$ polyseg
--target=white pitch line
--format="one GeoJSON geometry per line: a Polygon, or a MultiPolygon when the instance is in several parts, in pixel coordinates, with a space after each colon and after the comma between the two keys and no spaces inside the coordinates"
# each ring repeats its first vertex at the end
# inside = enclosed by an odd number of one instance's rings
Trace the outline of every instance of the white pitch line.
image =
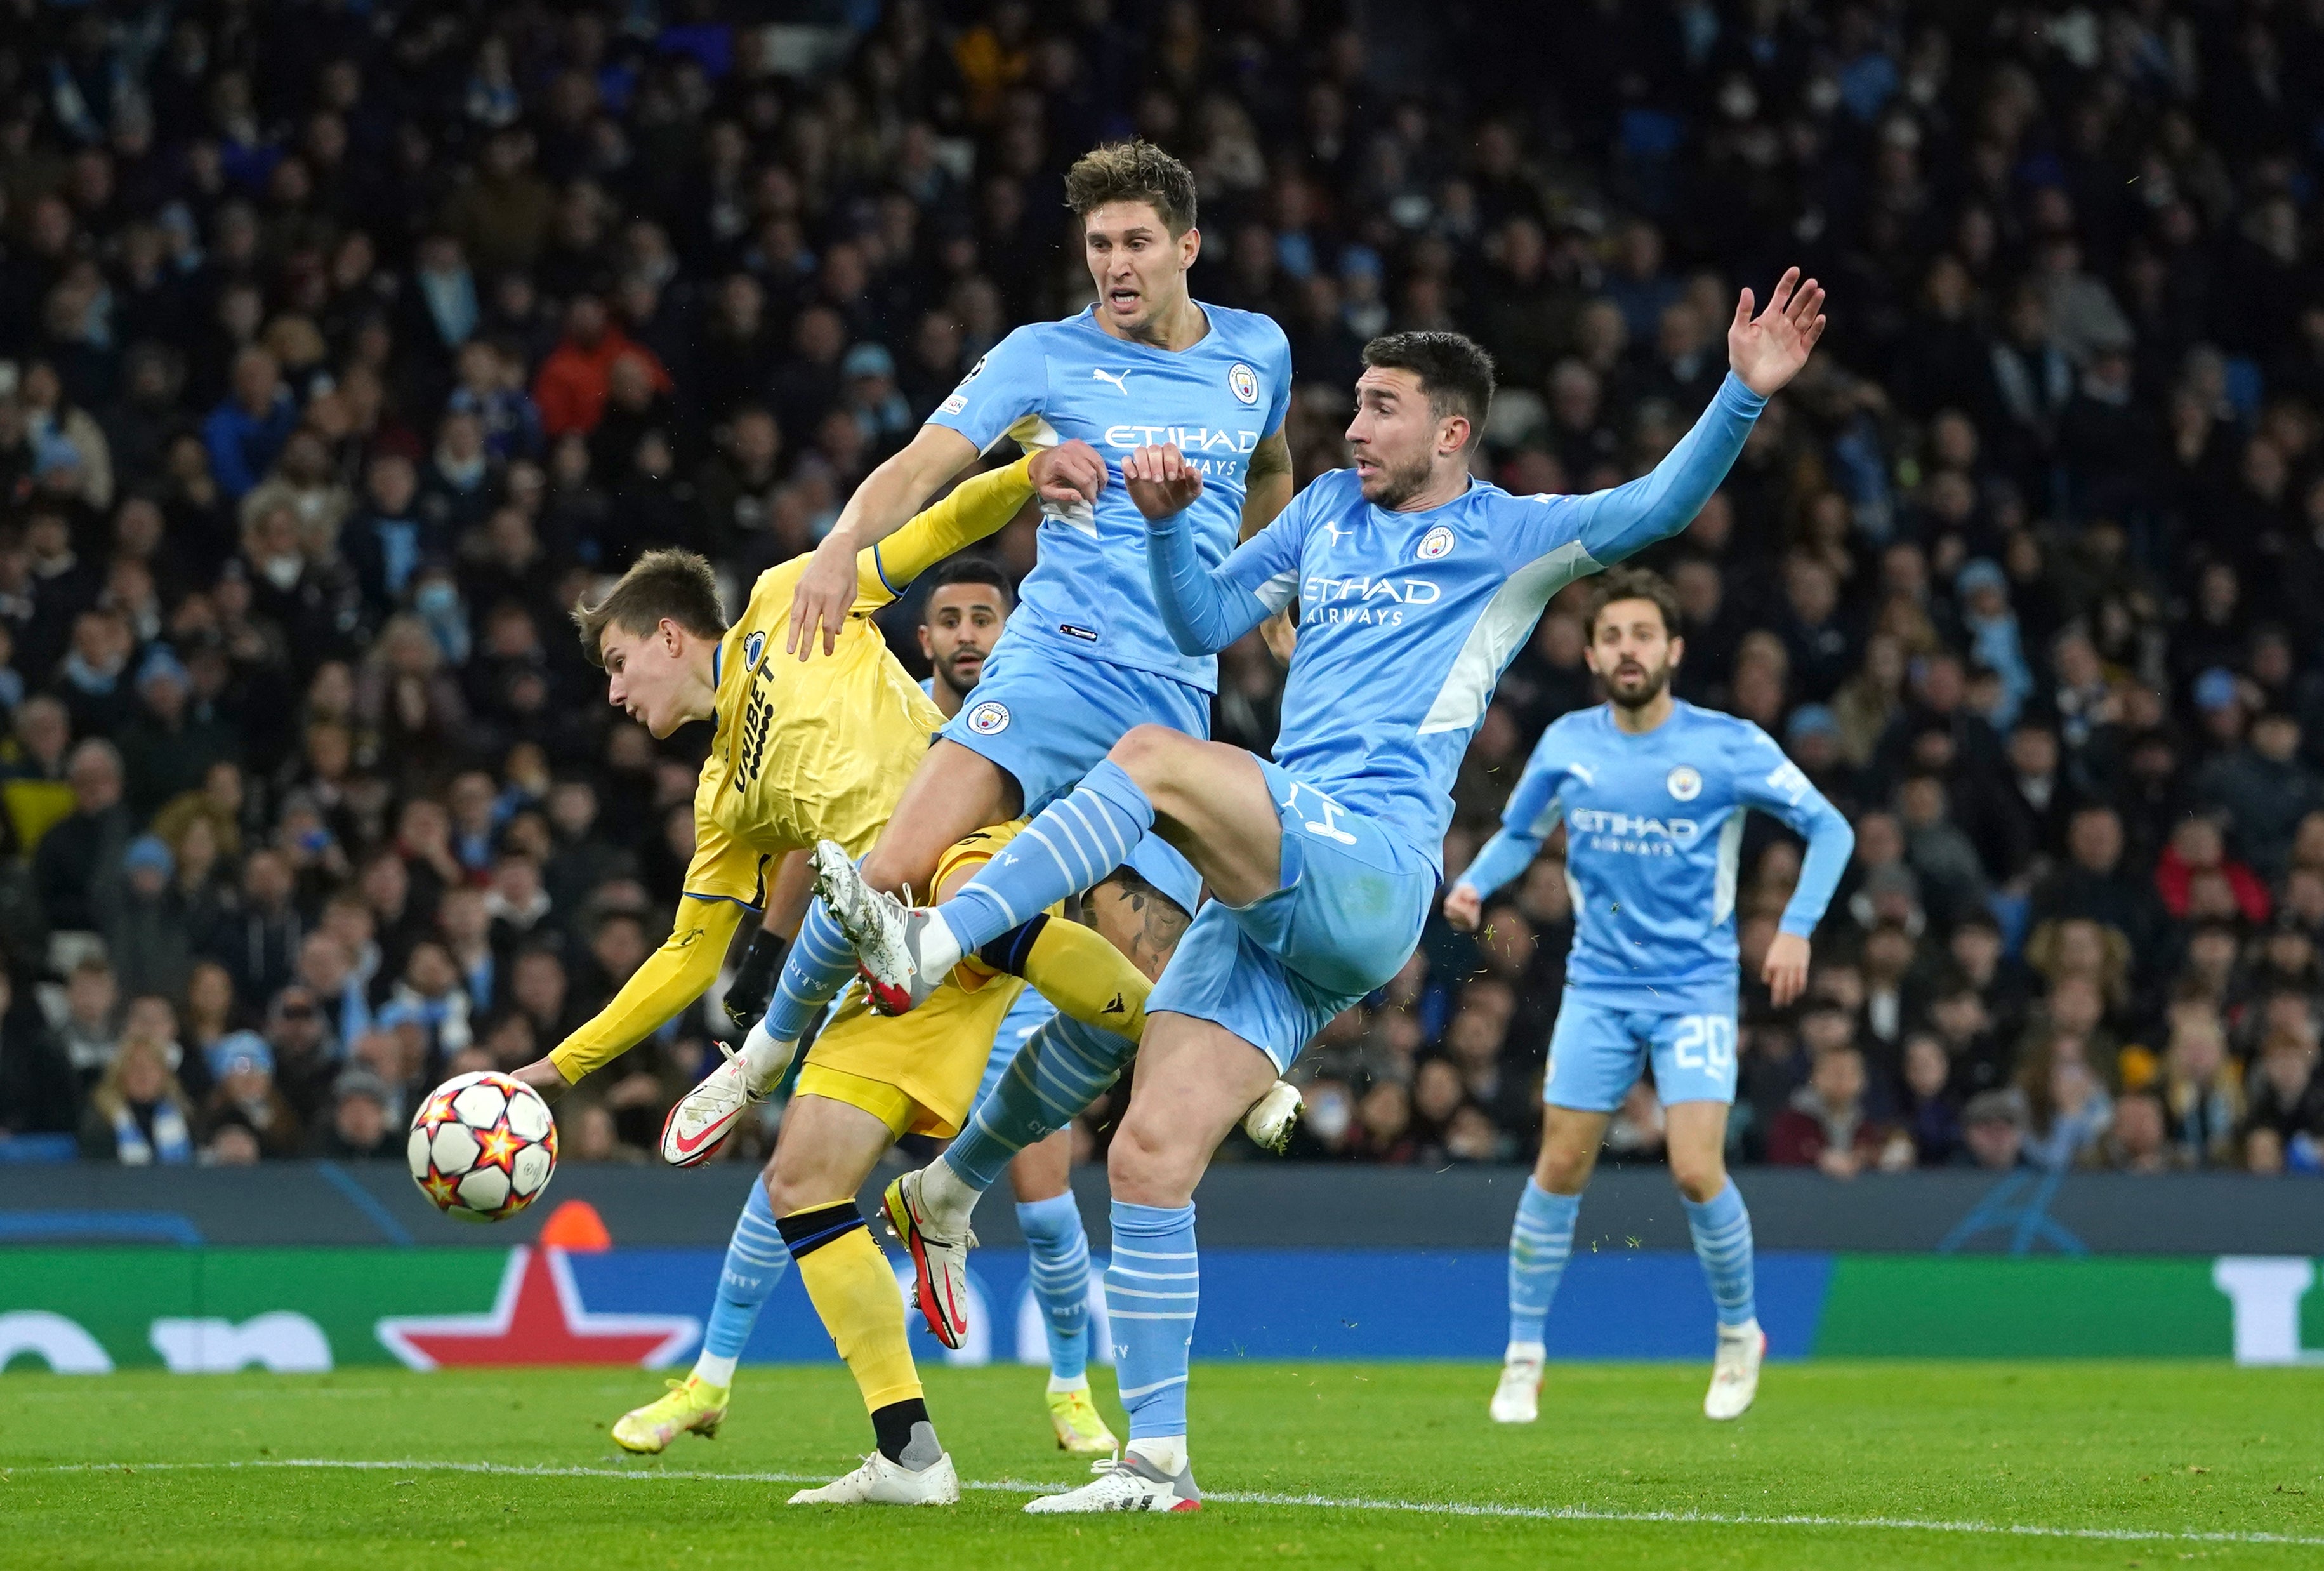
{"type": "MultiPolygon", "coordinates": [[[[1804,1514],[1761,1515],[1683,1511],[1625,1511],[1574,1506],[1545,1507],[1449,1502],[1425,1502],[1257,1492],[1206,1491],[1205,1502],[1527,1520],[1896,1531],[2126,1542],[2172,1542],[2324,1548],[2324,1538],[2257,1531],[2087,1528],[1880,1517],[1852,1518],[1804,1514]]],[[[510,1477],[597,1478],[634,1483],[664,1481],[756,1483],[828,1483],[825,1474],[772,1472],[721,1472],[640,1467],[559,1466],[431,1460],[280,1458],[208,1462],[92,1463],[0,1467],[0,1480],[17,1474],[285,1469],[484,1474],[510,1477]]],[[[964,1490],[1027,1495],[1059,1493],[1073,1486],[1008,1479],[961,1482],[964,1490]]]]}

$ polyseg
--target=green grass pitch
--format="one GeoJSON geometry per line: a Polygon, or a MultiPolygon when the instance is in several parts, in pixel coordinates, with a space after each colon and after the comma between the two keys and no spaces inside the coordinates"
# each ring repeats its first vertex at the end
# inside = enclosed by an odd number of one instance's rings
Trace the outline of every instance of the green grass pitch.
{"type": "Polygon", "coordinates": [[[1019,1514],[1028,1495],[1086,1475],[1049,1446],[1036,1370],[935,1371],[928,1399],[969,1489],[956,1510],[787,1508],[791,1479],[820,1481],[850,1466],[869,1434],[852,1387],[838,1368],[745,1369],[725,1430],[715,1442],[685,1437],[660,1460],[622,1459],[604,1435],[614,1416],[659,1391],[658,1376],[606,1371],[285,1376],[0,1376],[0,1566],[509,1567],[585,1571],[719,1566],[1173,1567],[1264,1564],[1370,1566],[1766,1567],[2313,1566],[2324,1563],[2324,1369],[2244,1370],[2195,1363],[1815,1363],[1771,1367],[1756,1411],[1726,1427],[1699,1418],[1702,1368],[1674,1366],[1554,1366],[1537,1426],[1503,1428],[1486,1419],[1487,1365],[1198,1364],[1193,1390],[1197,1475],[1213,1502],[1199,1516],[1056,1520],[1019,1514]]]}

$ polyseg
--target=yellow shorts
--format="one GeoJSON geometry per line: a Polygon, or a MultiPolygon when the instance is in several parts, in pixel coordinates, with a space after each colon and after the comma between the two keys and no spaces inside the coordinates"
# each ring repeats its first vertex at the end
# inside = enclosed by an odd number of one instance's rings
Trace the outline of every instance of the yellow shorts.
{"type": "MultiPolygon", "coordinates": [[[[1004,1018],[1026,984],[1020,978],[966,966],[909,1013],[891,1019],[872,1011],[860,983],[849,984],[807,1054],[797,1083],[797,1094],[819,1095],[857,1107],[885,1123],[894,1135],[918,1133],[949,1138],[964,1124],[1004,1018]]],[[[972,871],[1018,834],[1021,821],[981,830],[958,843],[939,861],[936,888],[964,871],[972,871]]]]}

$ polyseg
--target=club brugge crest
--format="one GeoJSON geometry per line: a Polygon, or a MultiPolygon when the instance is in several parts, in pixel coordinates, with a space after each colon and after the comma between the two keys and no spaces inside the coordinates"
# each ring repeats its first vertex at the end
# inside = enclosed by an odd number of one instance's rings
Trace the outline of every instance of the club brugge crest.
{"type": "Polygon", "coordinates": [[[973,706],[967,716],[967,728],[981,735],[991,735],[1005,730],[1010,722],[1010,712],[1003,703],[989,700],[973,706]]]}
{"type": "Polygon", "coordinates": [[[1447,526],[1438,525],[1425,533],[1416,550],[1416,556],[1423,560],[1436,560],[1447,556],[1452,550],[1455,541],[1454,532],[1447,526]]]}
{"type": "Polygon", "coordinates": [[[762,631],[754,631],[748,634],[742,648],[743,662],[745,670],[755,671],[759,665],[767,642],[767,634],[762,631]]]}
{"type": "Polygon", "coordinates": [[[1244,405],[1254,405],[1259,402],[1259,382],[1255,370],[1246,364],[1239,362],[1231,365],[1228,374],[1228,384],[1234,396],[1244,405]]]}
{"type": "Polygon", "coordinates": [[[1674,768],[1667,776],[1666,784],[1670,796],[1680,801],[1691,801],[1699,796],[1702,786],[1702,776],[1693,767],[1682,764],[1674,768]]]}

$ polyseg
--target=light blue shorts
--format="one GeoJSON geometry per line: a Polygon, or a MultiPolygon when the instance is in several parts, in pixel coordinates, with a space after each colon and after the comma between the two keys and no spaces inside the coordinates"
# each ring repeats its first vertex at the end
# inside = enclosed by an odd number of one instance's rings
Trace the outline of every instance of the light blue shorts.
{"type": "Polygon", "coordinates": [[[1214,900],[1202,909],[1178,945],[1148,1003],[1148,1014],[1173,1012],[1213,1021],[1250,1042],[1284,1071],[1327,1021],[1394,976],[1414,952],[1438,885],[1438,871],[1425,854],[1261,760],[1283,830],[1279,889],[1240,909],[1214,900]]]}
{"type": "Polygon", "coordinates": [[[1584,1112],[1614,1112],[1651,1060],[1657,1098],[1665,1104],[1690,1101],[1733,1102],[1737,1086],[1737,985],[1731,983],[1678,993],[1644,1007],[1629,997],[1594,996],[1569,986],[1563,993],[1551,1040],[1545,1103],[1584,1112]]]}
{"type": "MultiPolygon", "coordinates": [[[[989,759],[1018,781],[1028,816],[1073,790],[1129,731],[1139,724],[1158,724],[1205,741],[1210,735],[1211,694],[1164,675],[1055,652],[1004,633],[963,707],[937,734],[989,759]]],[[[1127,865],[1192,914],[1199,901],[1200,878],[1182,855],[1151,833],[1131,853],[1127,865]]]]}
{"type": "Polygon", "coordinates": [[[1057,1013],[1054,1006],[1029,984],[1024,987],[998,1028],[980,1086],[972,1104],[972,1110],[992,1092],[1027,1040],[1057,1013]]]}

